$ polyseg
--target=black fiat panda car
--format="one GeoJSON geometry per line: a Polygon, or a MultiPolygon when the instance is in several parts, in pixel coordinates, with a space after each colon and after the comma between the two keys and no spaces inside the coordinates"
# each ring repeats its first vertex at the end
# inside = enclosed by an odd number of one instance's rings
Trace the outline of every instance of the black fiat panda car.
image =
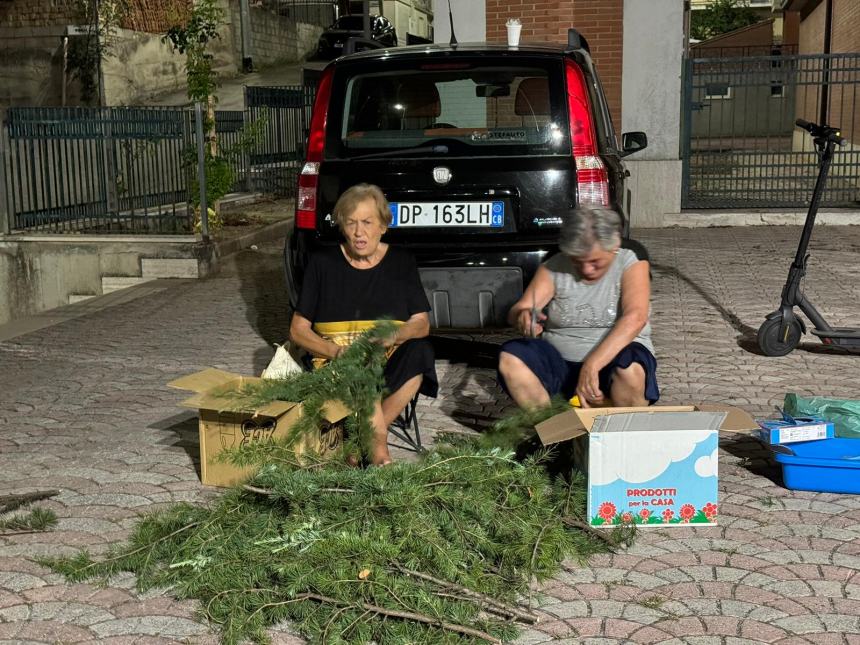
{"type": "Polygon", "coordinates": [[[572,29],[567,46],[483,44],[425,45],[367,51],[338,58],[326,67],[319,81],[303,165],[298,180],[294,231],[285,248],[288,288],[294,304],[310,251],[321,245],[337,244],[341,237],[331,215],[338,196],[354,183],[367,182],[380,186],[391,205],[393,220],[384,240],[410,249],[417,258],[422,281],[432,307],[431,322],[437,328],[473,329],[505,326],[508,309],[520,296],[542,260],[555,251],[560,218],[576,204],[590,203],[616,209],[627,222],[624,156],[648,145],[644,133],[628,133],[619,149],[606,101],[584,40],[572,29]]]}

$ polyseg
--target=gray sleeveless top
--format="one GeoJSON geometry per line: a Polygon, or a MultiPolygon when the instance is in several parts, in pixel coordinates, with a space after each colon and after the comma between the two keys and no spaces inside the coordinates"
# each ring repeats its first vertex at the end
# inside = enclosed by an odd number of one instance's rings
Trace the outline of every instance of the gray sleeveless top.
{"type": "MultiPolygon", "coordinates": [[[[543,338],[557,348],[566,361],[582,362],[590,351],[608,334],[621,312],[621,279],[624,271],[638,261],[634,252],[628,249],[619,249],[605,275],[595,283],[585,283],[579,278],[570,259],[563,253],[556,254],[542,265],[551,273],[556,293],[548,306],[543,338]]],[[[651,340],[650,320],[634,340],[654,352],[651,340]]]]}

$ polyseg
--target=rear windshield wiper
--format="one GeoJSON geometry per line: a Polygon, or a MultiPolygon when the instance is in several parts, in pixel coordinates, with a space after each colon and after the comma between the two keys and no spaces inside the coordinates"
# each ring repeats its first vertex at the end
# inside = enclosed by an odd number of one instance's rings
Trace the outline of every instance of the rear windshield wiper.
{"type": "Polygon", "coordinates": [[[447,145],[439,144],[434,145],[422,145],[411,148],[394,149],[381,152],[367,154],[350,157],[349,160],[359,160],[375,158],[411,156],[427,154],[446,154],[450,151],[447,145]]]}

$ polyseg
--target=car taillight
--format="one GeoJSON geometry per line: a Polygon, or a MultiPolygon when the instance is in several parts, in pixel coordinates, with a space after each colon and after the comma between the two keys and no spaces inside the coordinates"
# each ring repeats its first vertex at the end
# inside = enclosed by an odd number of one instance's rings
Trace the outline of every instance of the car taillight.
{"type": "Polygon", "coordinates": [[[305,229],[315,229],[316,225],[316,210],[319,164],[318,162],[306,162],[303,167],[298,177],[298,183],[296,205],[296,223],[298,228],[305,229]]]}
{"type": "Polygon", "coordinates": [[[319,169],[324,150],[326,130],[326,121],[331,91],[333,68],[330,67],[324,71],[318,86],[313,108],[307,147],[306,160],[298,177],[296,208],[296,226],[301,229],[316,229],[316,213],[319,169]]]}
{"type": "Polygon", "coordinates": [[[605,206],[609,206],[609,195],[608,174],[604,163],[598,153],[585,78],[581,69],[572,60],[566,60],[566,75],[568,99],[569,123],[571,134],[572,152],[574,156],[577,170],[578,198],[580,204],[590,203],[605,206]]]}

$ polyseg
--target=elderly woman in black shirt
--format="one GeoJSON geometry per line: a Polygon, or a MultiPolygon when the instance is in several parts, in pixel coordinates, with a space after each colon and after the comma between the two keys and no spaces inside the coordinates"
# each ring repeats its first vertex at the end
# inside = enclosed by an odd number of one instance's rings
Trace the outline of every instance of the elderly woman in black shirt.
{"type": "Polygon", "coordinates": [[[376,407],[373,419],[374,435],[370,460],[375,466],[391,463],[387,442],[388,428],[417,392],[435,398],[438,388],[432,348],[429,342],[429,304],[421,284],[415,260],[407,250],[388,245],[380,240],[393,219],[387,202],[380,188],[367,184],[360,184],[345,190],[334,207],[334,218],[344,238],[343,244],[314,253],[307,267],[301,293],[290,329],[291,340],[313,354],[316,364],[338,357],[357,335],[369,328],[377,319],[388,318],[399,323],[396,334],[385,342],[389,352],[384,372],[386,392],[376,407]]]}

